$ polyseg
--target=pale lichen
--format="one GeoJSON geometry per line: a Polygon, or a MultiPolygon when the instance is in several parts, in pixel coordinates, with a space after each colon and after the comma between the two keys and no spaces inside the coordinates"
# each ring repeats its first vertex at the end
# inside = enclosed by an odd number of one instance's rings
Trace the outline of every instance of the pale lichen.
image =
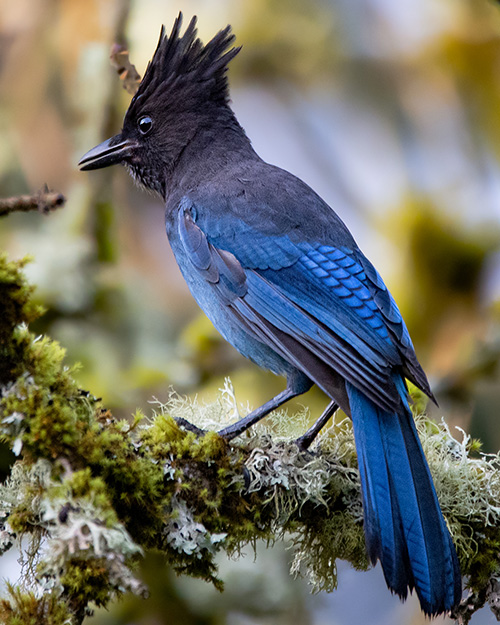
{"type": "Polygon", "coordinates": [[[176,550],[190,556],[201,558],[204,550],[208,550],[210,554],[214,555],[223,541],[227,537],[227,533],[210,533],[202,523],[196,521],[193,513],[186,502],[178,496],[174,496],[171,501],[167,521],[164,528],[164,533],[168,544],[176,550]]]}

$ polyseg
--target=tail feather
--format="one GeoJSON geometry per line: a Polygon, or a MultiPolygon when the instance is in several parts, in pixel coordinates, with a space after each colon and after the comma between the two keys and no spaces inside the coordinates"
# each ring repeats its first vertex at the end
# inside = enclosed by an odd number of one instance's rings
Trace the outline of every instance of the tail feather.
{"type": "Polygon", "coordinates": [[[388,586],[400,596],[406,598],[408,585],[405,580],[403,560],[397,556],[401,551],[404,542],[398,510],[393,506],[394,488],[390,479],[388,467],[384,454],[377,454],[377,467],[374,471],[373,461],[367,451],[371,449],[383,449],[383,443],[375,419],[364,428],[355,428],[355,436],[358,455],[358,463],[361,476],[364,514],[364,524],[368,554],[373,565],[379,559],[384,562],[384,573],[388,586]]]}
{"type": "MultiPolygon", "coordinates": [[[[388,587],[404,599],[414,587],[424,612],[430,616],[448,611],[460,601],[461,591],[460,571],[455,549],[441,512],[429,469],[422,449],[411,413],[408,407],[399,414],[392,414],[378,407],[362,393],[348,383],[347,390],[349,397],[361,479],[367,548],[370,559],[374,562],[380,560],[388,587]]],[[[402,397],[406,396],[403,379],[399,378],[396,382],[402,397]]]]}

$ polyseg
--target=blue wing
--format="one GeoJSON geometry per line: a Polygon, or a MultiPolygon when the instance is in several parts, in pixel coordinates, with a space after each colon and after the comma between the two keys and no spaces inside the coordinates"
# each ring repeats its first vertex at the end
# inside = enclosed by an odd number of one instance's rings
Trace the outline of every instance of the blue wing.
{"type": "MultiPolygon", "coordinates": [[[[272,235],[252,227],[243,220],[233,220],[232,227],[224,231],[222,218],[216,226],[203,231],[203,218],[196,223],[197,211],[186,202],[178,213],[176,238],[181,243],[182,263],[189,262],[188,274],[194,269],[204,288],[227,313],[222,317],[227,324],[228,317],[255,339],[260,341],[320,386],[352,417],[361,479],[367,549],[372,562],[380,560],[388,586],[403,598],[415,587],[425,614],[434,615],[447,611],[461,599],[460,571],[455,550],[440,509],[430,473],[406,399],[406,387],[401,374],[405,374],[430,395],[430,390],[397,307],[377,272],[355,245],[346,245],[346,241],[307,243],[293,241],[289,233],[272,235]]],[[[246,344],[244,340],[238,347],[245,355],[246,344]]]]}
{"type": "Polygon", "coordinates": [[[383,409],[396,411],[401,408],[401,398],[391,375],[394,367],[401,367],[407,376],[430,395],[426,378],[415,356],[409,335],[397,307],[377,272],[356,246],[334,245],[293,242],[290,236],[272,236],[240,223],[238,229],[208,228],[201,218],[197,224],[198,211],[185,200],[178,211],[178,235],[186,255],[193,266],[213,288],[214,295],[254,337],[271,347],[287,361],[301,370],[328,393],[328,381],[333,371],[357,388],[383,409]],[[208,235],[203,231],[203,225],[212,234],[208,235]]]}

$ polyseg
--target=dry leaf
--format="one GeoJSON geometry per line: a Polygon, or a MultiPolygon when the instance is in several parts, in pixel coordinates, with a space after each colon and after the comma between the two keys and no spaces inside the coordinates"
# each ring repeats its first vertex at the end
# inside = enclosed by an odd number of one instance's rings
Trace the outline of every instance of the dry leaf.
{"type": "Polygon", "coordinates": [[[141,78],[134,65],[130,62],[128,50],[123,46],[115,43],[112,47],[110,57],[111,63],[116,70],[120,78],[123,82],[123,86],[126,91],[132,95],[136,93],[140,84],[141,78]]]}

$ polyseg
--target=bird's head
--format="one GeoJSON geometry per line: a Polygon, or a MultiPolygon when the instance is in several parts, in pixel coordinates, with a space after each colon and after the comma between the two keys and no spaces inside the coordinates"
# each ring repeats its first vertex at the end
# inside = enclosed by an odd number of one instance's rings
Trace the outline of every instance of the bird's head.
{"type": "Polygon", "coordinates": [[[239,48],[230,48],[234,38],[229,25],[204,46],[197,37],[195,16],[181,37],[182,13],[175,20],[170,36],[162,26],[158,46],[124,118],[122,131],[87,152],[78,163],[81,170],[97,169],[120,163],[127,167],[134,179],[149,189],[165,196],[165,179],[172,170],[183,149],[200,130],[218,118],[232,114],[228,105],[229,96],[226,72],[228,62],[238,53],[239,48]]]}

